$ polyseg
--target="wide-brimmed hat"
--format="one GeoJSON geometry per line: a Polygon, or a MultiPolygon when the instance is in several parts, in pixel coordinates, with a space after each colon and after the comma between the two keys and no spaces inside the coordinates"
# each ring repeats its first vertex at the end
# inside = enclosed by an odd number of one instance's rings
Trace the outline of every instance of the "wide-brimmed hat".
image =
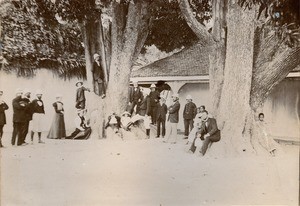
{"type": "Polygon", "coordinates": [[[193,99],[191,95],[187,95],[186,98],[186,100],[192,100],[193,99]]]}
{"type": "Polygon", "coordinates": [[[83,82],[81,81],[77,81],[75,85],[77,86],[80,82],[81,85],[83,85],[83,82]]]}
{"type": "Polygon", "coordinates": [[[156,85],[155,84],[151,84],[150,88],[156,88],[156,85]]]}
{"type": "Polygon", "coordinates": [[[28,89],[24,89],[23,95],[24,94],[29,94],[27,93],[31,94],[31,91],[28,89]]]}
{"type": "Polygon", "coordinates": [[[126,111],[122,113],[122,116],[128,115],[131,116],[131,114],[127,111],[126,111]]]}

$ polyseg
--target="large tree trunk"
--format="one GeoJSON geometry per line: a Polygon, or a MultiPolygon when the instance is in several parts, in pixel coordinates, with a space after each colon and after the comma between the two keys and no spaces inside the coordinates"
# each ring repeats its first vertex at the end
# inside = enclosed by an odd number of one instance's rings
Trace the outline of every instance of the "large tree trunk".
{"type": "Polygon", "coordinates": [[[251,149],[249,137],[247,134],[246,125],[247,121],[251,120],[250,116],[250,104],[249,106],[251,85],[253,60],[254,38],[254,28],[255,10],[244,10],[236,3],[230,0],[228,9],[227,24],[228,29],[226,47],[226,56],[224,74],[224,85],[222,89],[218,114],[218,125],[221,130],[223,144],[227,153],[240,152],[251,149]]]}
{"type": "MultiPolygon", "coordinates": [[[[148,11],[149,1],[141,1],[125,3],[118,3],[114,1],[112,4],[112,21],[111,42],[111,54],[106,54],[106,57],[110,58],[108,77],[108,83],[106,93],[106,97],[104,100],[103,104],[99,103],[97,123],[99,126],[98,131],[99,135],[103,137],[105,136],[104,127],[107,117],[113,113],[120,115],[125,111],[128,103],[128,90],[132,66],[144,43],[146,36],[148,33],[149,18],[148,11]]],[[[106,51],[110,51],[110,47],[104,50],[102,47],[102,53],[106,51]]],[[[109,45],[108,43],[103,45],[109,45]]]]}

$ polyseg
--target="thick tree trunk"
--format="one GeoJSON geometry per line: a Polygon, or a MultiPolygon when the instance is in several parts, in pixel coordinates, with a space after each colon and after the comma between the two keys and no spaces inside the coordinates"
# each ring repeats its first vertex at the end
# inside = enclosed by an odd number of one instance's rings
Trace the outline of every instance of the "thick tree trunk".
{"type": "Polygon", "coordinates": [[[99,112],[100,114],[98,118],[99,130],[99,135],[104,134],[104,130],[103,126],[108,116],[114,113],[121,115],[126,109],[128,102],[128,90],[132,66],[143,45],[148,33],[149,18],[148,13],[149,8],[146,8],[150,5],[148,1],[138,1],[134,3],[130,2],[127,4],[120,4],[116,2],[112,2],[112,15],[111,48],[111,54],[106,55],[111,59],[109,66],[108,82],[106,94],[106,98],[104,100],[104,104],[99,104],[99,112]]]}
{"type": "Polygon", "coordinates": [[[249,136],[247,136],[245,128],[248,126],[245,124],[251,120],[251,112],[249,103],[250,99],[253,60],[254,38],[254,28],[255,10],[244,10],[236,3],[230,1],[228,9],[227,24],[228,31],[226,47],[226,55],[224,75],[224,84],[222,91],[218,115],[218,125],[222,132],[222,141],[225,145],[226,152],[228,153],[244,151],[251,148],[250,145],[249,136]]]}
{"type": "Polygon", "coordinates": [[[214,0],[212,8],[213,12],[213,19],[214,24],[212,32],[215,42],[211,47],[210,52],[209,58],[210,64],[209,72],[210,80],[210,93],[212,101],[212,111],[209,112],[215,117],[219,116],[217,113],[219,107],[220,99],[223,85],[224,77],[224,68],[225,64],[226,50],[225,43],[227,34],[226,21],[225,21],[227,13],[227,1],[222,1],[214,0]]]}

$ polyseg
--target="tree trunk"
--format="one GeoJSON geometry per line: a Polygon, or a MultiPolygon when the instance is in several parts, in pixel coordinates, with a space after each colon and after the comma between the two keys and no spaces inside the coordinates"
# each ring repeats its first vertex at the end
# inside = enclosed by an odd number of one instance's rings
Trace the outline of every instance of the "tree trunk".
{"type": "Polygon", "coordinates": [[[236,3],[230,0],[228,9],[227,24],[228,32],[226,46],[226,56],[224,74],[224,85],[222,89],[218,114],[218,125],[221,131],[223,141],[227,153],[240,152],[251,148],[249,138],[246,133],[246,123],[251,120],[251,112],[249,103],[250,99],[253,60],[254,38],[254,28],[255,10],[244,10],[236,3]]]}

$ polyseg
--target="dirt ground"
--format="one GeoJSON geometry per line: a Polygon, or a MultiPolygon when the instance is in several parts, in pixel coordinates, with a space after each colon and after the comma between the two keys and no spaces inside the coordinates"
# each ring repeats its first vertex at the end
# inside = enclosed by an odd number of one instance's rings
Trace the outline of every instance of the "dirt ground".
{"type": "Polygon", "coordinates": [[[187,153],[183,139],[176,144],[163,143],[162,139],[136,140],[90,140],[86,141],[56,140],[46,139],[46,144],[35,143],[24,146],[14,147],[9,144],[10,138],[6,135],[4,143],[6,148],[1,149],[1,206],[8,206],[20,205],[25,206],[75,206],[110,205],[153,205],[157,206],[194,205],[298,205],[299,185],[299,146],[283,145],[285,153],[278,157],[246,157],[216,158],[207,156],[203,157],[187,153]]]}

